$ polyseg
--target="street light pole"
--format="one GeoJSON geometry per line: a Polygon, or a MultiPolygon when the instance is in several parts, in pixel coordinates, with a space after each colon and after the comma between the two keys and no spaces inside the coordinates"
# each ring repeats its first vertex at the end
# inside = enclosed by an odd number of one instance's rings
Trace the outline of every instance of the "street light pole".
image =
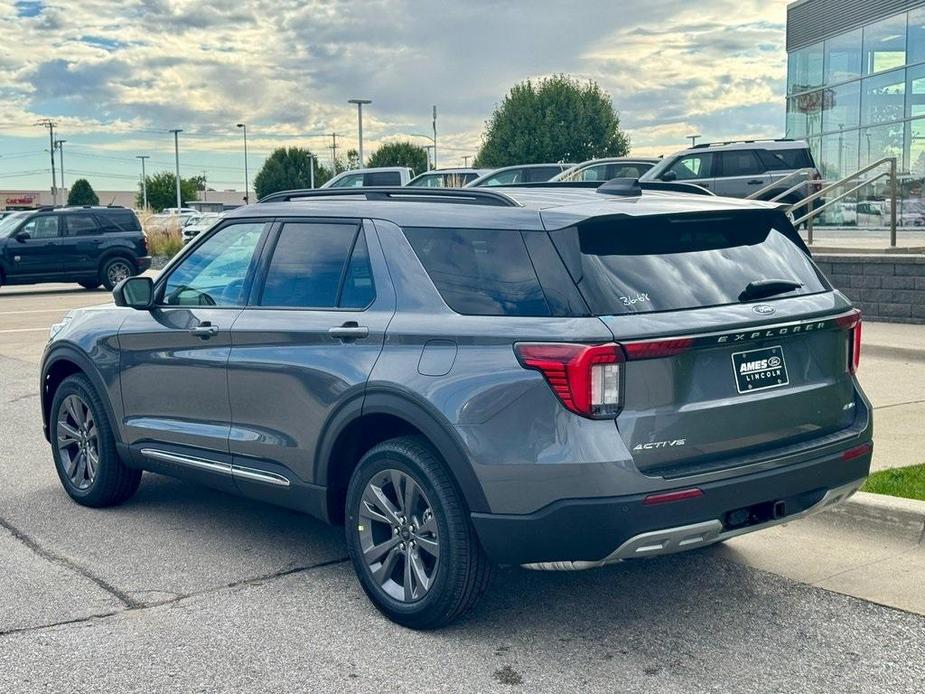
{"type": "Polygon", "coordinates": [[[177,215],[179,216],[182,205],[181,187],[179,161],[178,144],[178,134],[184,131],[181,129],[173,129],[169,131],[174,134],[175,144],[175,150],[176,196],[177,215]]]}
{"type": "Polygon", "coordinates": [[[66,140],[60,139],[55,141],[55,143],[59,153],[60,175],[60,179],[63,202],[67,202],[64,196],[66,192],[63,156],[63,146],[66,142],[66,140]]]}
{"type": "Polygon", "coordinates": [[[144,210],[148,210],[148,204],[146,184],[145,161],[150,156],[146,155],[138,155],[135,157],[141,160],[142,180],[143,208],[144,210]]]}
{"type": "Polygon", "coordinates": [[[237,127],[243,129],[244,147],[244,163],[245,183],[244,200],[245,204],[249,204],[249,185],[248,164],[247,141],[247,133],[246,124],[238,122],[237,127]]]}
{"type": "Polygon", "coordinates": [[[435,104],[433,107],[433,119],[432,123],[433,127],[433,153],[434,169],[437,169],[437,108],[435,104]]]}
{"type": "Polygon", "coordinates": [[[695,134],[686,136],[686,137],[691,140],[691,147],[694,147],[696,144],[696,140],[703,136],[700,134],[695,134]]]}
{"type": "Polygon", "coordinates": [[[350,99],[347,103],[356,104],[357,106],[358,118],[358,151],[360,168],[362,168],[364,164],[363,130],[362,109],[364,104],[371,104],[373,101],[366,99],[350,99]]]}

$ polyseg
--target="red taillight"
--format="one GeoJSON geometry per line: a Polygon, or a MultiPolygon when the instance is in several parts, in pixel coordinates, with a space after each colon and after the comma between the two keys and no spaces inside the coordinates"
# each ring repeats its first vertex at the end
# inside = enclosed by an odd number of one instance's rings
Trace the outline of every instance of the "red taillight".
{"type": "Polygon", "coordinates": [[[654,494],[645,497],[643,501],[643,505],[654,505],[684,500],[703,496],[703,491],[698,488],[690,488],[690,489],[654,494]]]}
{"type": "Polygon", "coordinates": [[[866,443],[844,451],[841,456],[843,461],[847,461],[864,455],[872,451],[873,445],[870,441],[866,443]]]}
{"type": "Polygon", "coordinates": [[[840,328],[849,332],[848,349],[848,365],[850,373],[855,373],[859,365],[861,349],[862,315],[860,309],[855,309],[843,316],[836,318],[836,323],[840,328]]]}
{"type": "Polygon", "coordinates": [[[518,359],[524,367],[540,371],[565,407],[571,411],[587,417],[613,417],[619,412],[621,405],[621,382],[620,363],[624,361],[624,355],[618,344],[589,345],[566,343],[517,343],[514,347],[518,359]]]}
{"type": "Polygon", "coordinates": [[[671,338],[620,343],[626,354],[627,361],[667,357],[678,355],[691,349],[694,342],[692,338],[671,338]]]}

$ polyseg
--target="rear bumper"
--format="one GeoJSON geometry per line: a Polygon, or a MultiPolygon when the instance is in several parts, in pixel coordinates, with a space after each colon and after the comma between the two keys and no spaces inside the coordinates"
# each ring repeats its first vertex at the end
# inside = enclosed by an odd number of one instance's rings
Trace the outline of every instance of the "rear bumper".
{"type": "Polygon", "coordinates": [[[539,565],[532,568],[588,568],[628,558],[657,555],[690,549],[808,515],[843,501],[860,486],[869,471],[872,453],[868,452],[845,461],[840,451],[789,466],[697,485],[704,495],[680,501],[655,505],[644,505],[644,495],[588,499],[563,499],[534,513],[521,515],[472,513],[472,520],[482,545],[495,563],[539,565]],[[748,509],[746,523],[737,522],[729,513],[748,509]]]}
{"type": "Polygon", "coordinates": [[[138,256],[135,260],[136,265],[140,273],[150,269],[152,262],[151,256],[138,256]]]}

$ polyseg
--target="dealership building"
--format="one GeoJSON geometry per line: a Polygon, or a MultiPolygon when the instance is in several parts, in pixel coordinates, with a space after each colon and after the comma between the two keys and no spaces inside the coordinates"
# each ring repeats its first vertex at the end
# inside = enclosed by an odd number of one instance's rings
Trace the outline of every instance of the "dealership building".
{"type": "MultiPolygon", "coordinates": [[[[788,5],[786,46],[788,54],[786,121],[786,136],[808,140],[825,180],[834,181],[884,157],[895,157],[900,174],[901,224],[916,224],[920,210],[925,225],[925,63],[925,0],[801,0],[788,5]]],[[[886,181],[861,190],[859,199],[830,212],[827,221],[835,223],[861,223],[861,211],[880,214],[877,206],[886,196],[886,181]]]]}

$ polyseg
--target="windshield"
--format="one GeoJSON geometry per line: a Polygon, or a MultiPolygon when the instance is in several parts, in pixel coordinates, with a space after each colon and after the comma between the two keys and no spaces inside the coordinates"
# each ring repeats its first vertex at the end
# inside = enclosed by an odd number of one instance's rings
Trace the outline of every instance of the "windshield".
{"type": "Polygon", "coordinates": [[[31,212],[15,212],[7,216],[0,220],[0,237],[8,236],[31,212]]]}

